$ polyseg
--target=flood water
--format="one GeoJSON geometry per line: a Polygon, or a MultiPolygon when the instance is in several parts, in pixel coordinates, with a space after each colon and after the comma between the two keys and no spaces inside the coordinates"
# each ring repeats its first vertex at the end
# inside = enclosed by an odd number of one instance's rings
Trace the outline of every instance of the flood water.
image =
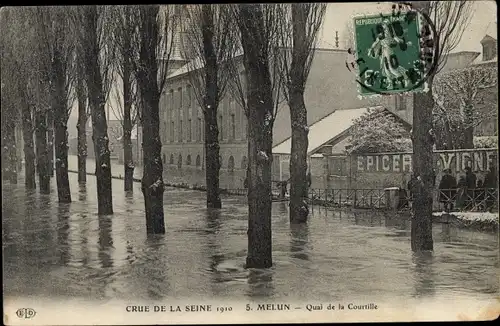
{"type": "Polygon", "coordinates": [[[124,194],[122,180],[113,180],[114,215],[97,217],[96,178],[89,175],[86,188],[78,188],[76,174],[71,173],[73,204],[58,204],[54,179],[51,196],[26,192],[23,179],[18,185],[2,184],[2,230],[4,269],[4,296],[11,297],[87,299],[95,301],[116,299],[155,300],[165,299],[208,298],[256,300],[268,299],[333,300],[347,297],[354,298],[376,297],[403,300],[419,297],[495,297],[499,290],[498,269],[498,235],[459,229],[436,223],[433,230],[435,253],[426,255],[413,255],[410,250],[410,222],[404,217],[384,213],[337,211],[314,206],[308,225],[293,227],[289,226],[287,203],[273,203],[273,268],[266,270],[244,270],[247,242],[247,209],[244,197],[223,197],[223,209],[208,211],[205,207],[205,192],[169,188],[165,192],[164,200],[167,233],[160,236],[146,236],[141,185],[136,182],[133,194],[124,194]]]}

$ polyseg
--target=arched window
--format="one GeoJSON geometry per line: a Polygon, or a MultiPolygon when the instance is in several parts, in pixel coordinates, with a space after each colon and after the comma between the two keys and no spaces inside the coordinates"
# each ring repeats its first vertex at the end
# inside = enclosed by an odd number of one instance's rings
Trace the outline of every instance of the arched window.
{"type": "Polygon", "coordinates": [[[230,172],[234,172],[234,157],[232,156],[230,156],[228,162],[228,171],[230,172]]]}
{"type": "Polygon", "coordinates": [[[197,155],[196,160],[196,167],[200,167],[201,165],[201,160],[200,155],[197,155]]]}
{"type": "Polygon", "coordinates": [[[180,153],[178,157],[178,162],[177,164],[179,169],[183,168],[182,167],[182,156],[180,153]]]}
{"type": "Polygon", "coordinates": [[[174,154],[171,154],[169,162],[169,164],[173,165],[174,163],[174,154]]]}
{"type": "Polygon", "coordinates": [[[223,159],[221,155],[219,155],[219,162],[220,168],[223,168],[223,159]]]}
{"type": "Polygon", "coordinates": [[[246,170],[247,168],[248,163],[247,158],[246,156],[243,156],[241,163],[241,168],[242,170],[246,170]]]}
{"type": "Polygon", "coordinates": [[[191,155],[188,155],[186,159],[186,165],[189,166],[191,165],[191,155]]]}

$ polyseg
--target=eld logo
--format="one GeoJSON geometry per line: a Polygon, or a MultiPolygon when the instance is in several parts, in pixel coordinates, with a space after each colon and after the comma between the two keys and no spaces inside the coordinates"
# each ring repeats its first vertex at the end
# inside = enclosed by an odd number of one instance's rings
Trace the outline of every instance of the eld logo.
{"type": "Polygon", "coordinates": [[[20,318],[30,319],[34,317],[36,315],[36,311],[34,309],[30,308],[21,308],[16,311],[16,315],[20,318]]]}

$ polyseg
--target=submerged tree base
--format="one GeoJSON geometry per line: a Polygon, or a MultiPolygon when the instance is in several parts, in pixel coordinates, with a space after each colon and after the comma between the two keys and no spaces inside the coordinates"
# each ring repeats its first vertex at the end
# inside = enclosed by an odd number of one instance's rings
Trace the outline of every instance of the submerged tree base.
{"type": "Polygon", "coordinates": [[[268,259],[267,259],[264,257],[247,257],[246,260],[246,264],[245,268],[268,268],[272,267],[272,260],[268,259]]]}

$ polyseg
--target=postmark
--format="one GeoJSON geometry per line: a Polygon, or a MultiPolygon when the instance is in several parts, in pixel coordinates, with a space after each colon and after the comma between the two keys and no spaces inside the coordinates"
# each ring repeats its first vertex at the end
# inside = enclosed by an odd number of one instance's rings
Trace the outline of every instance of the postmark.
{"type": "Polygon", "coordinates": [[[409,5],[393,5],[391,11],[374,15],[357,16],[353,18],[355,49],[349,49],[348,54],[351,59],[346,62],[347,68],[356,74],[356,79],[358,86],[358,94],[362,97],[402,94],[412,92],[427,92],[426,80],[436,71],[437,61],[437,50],[438,42],[434,42],[436,32],[431,20],[426,14],[416,11],[409,5]]]}

